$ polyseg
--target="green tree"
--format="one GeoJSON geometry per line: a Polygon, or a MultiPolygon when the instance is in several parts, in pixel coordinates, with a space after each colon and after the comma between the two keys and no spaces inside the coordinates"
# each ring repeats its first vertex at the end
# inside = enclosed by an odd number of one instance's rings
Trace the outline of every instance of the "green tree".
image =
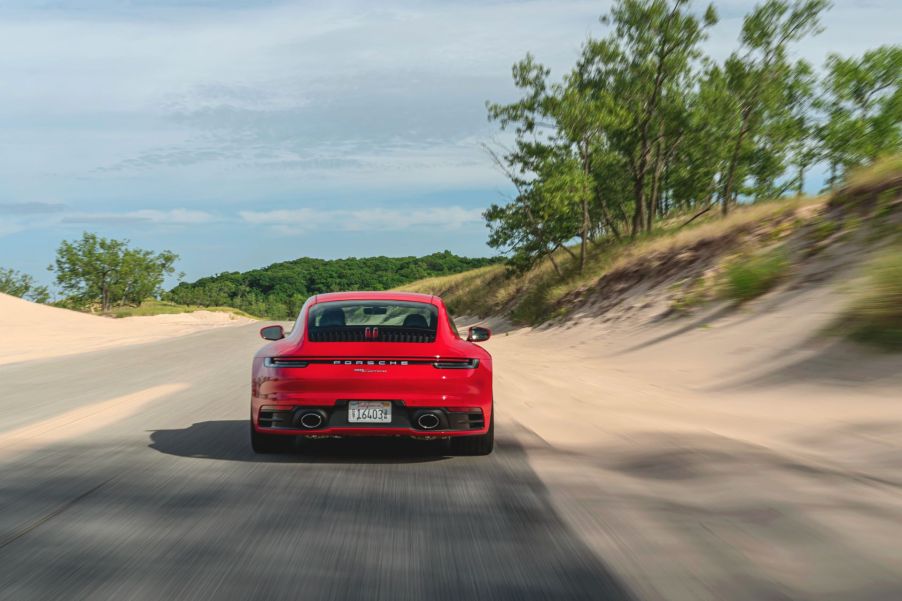
{"type": "MultiPolygon", "coordinates": [[[[727,214],[737,192],[737,185],[745,178],[754,160],[760,158],[756,148],[756,137],[762,134],[774,109],[781,107],[781,100],[796,70],[787,58],[790,44],[820,30],[820,14],[830,6],[829,0],[768,0],[757,7],[745,18],[740,38],[742,48],[727,59],[725,69],[729,89],[734,96],[737,113],[733,119],[731,149],[722,175],[721,204],[723,214],[727,214]]],[[[771,165],[763,165],[759,162],[758,169],[766,172],[771,165]]],[[[765,146],[764,159],[772,159],[765,146]]]]}
{"type": "Polygon", "coordinates": [[[137,304],[149,297],[159,295],[165,276],[174,273],[174,264],[178,259],[177,255],[169,251],[156,252],[130,248],[128,240],[107,239],[86,231],[79,240],[62,242],[57,251],[55,263],[47,269],[55,272],[57,285],[68,295],[70,300],[83,305],[99,303],[102,311],[109,311],[114,305],[128,303],[137,304]]]}
{"type": "Polygon", "coordinates": [[[819,135],[824,157],[830,165],[830,183],[834,184],[846,170],[902,148],[902,46],[885,46],[865,52],[861,58],[844,58],[833,54],[827,60],[823,94],[818,103],[826,115],[825,121],[820,129],[819,135]]]}
{"type": "Polygon", "coordinates": [[[37,284],[32,276],[12,269],[4,268],[0,268],[0,293],[2,293],[26,299],[40,303],[45,303],[49,301],[50,295],[48,288],[37,284]]]}
{"type": "MultiPolygon", "coordinates": [[[[618,112],[621,118],[614,143],[627,159],[632,179],[633,207],[631,230],[633,237],[650,225],[657,192],[648,181],[655,171],[663,168],[662,159],[674,149],[667,146],[668,126],[667,117],[678,111],[679,96],[694,85],[695,77],[693,66],[701,56],[700,44],[707,37],[706,30],[718,21],[713,5],[709,5],[701,18],[692,12],[688,0],[619,0],[602,22],[613,24],[613,32],[606,42],[608,49],[600,54],[604,62],[598,70],[610,84],[614,96],[621,105],[618,112]]],[[[671,134],[669,142],[674,143],[677,138],[671,134]]]]}
{"type": "Polygon", "coordinates": [[[515,270],[523,271],[533,266],[539,258],[548,257],[557,272],[562,273],[554,255],[560,247],[573,256],[566,244],[577,231],[584,232],[585,220],[582,207],[588,193],[589,183],[579,163],[572,157],[562,153],[556,157],[550,157],[537,169],[539,176],[527,183],[515,179],[519,191],[517,197],[506,205],[493,204],[484,214],[491,231],[488,242],[490,246],[511,253],[510,264],[515,270]]]}

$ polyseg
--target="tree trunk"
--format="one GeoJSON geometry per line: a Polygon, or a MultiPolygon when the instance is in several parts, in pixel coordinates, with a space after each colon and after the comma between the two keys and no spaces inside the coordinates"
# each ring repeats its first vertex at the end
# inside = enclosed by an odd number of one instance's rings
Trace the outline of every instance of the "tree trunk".
{"type": "MultiPolygon", "coordinates": [[[[584,188],[582,198],[583,222],[580,237],[581,237],[579,270],[582,272],[585,264],[586,252],[586,248],[591,227],[591,222],[589,210],[589,190],[584,188]]],[[[591,166],[589,152],[589,141],[585,140],[582,147],[583,168],[587,186],[591,176],[591,166]]]]}
{"type": "Polygon", "coordinates": [[[556,247],[546,254],[553,266],[555,271],[559,277],[563,277],[563,275],[559,267],[559,266],[554,257],[554,253],[555,253],[558,247],[556,247]]]}
{"type": "Polygon", "coordinates": [[[742,117],[741,126],[734,145],[722,194],[722,215],[725,216],[729,214],[729,205],[733,195],[734,180],[735,176],[742,144],[746,135],[747,135],[752,112],[750,107],[745,107],[742,112],[742,117]]]}
{"type": "Polygon", "coordinates": [[[635,238],[638,234],[642,226],[644,219],[644,206],[645,202],[644,185],[644,177],[637,175],[634,179],[634,191],[635,206],[632,220],[631,237],[635,238]]]}
{"type": "Polygon", "coordinates": [[[588,200],[584,195],[583,204],[583,224],[580,236],[581,240],[580,246],[579,267],[579,271],[582,272],[584,268],[586,259],[586,249],[588,238],[590,225],[588,207],[588,200]]]}
{"type": "Polygon", "coordinates": [[[658,208],[658,199],[660,176],[664,162],[662,158],[663,134],[663,122],[659,130],[659,136],[655,146],[655,156],[652,175],[651,192],[649,196],[645,227],[646,231],[651,232],[658,208]]]}
{"type": "Polygon", "coordinates": [[[618,242],[621,241],[621,235],[615,223],[611,217],[606,205],[601,197],[600,193],[596,188],[596,201],[598,204],[606,227],[610,230],[614,237],[618,242]]]}

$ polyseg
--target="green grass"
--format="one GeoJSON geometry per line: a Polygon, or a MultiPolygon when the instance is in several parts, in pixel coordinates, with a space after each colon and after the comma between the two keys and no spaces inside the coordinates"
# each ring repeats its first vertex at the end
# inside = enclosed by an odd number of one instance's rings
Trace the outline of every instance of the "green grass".
{"type": "Polygon", "coordinates": [[[790,266],[790,262],[783,248],[747,256],[739,257],[729,262],[726,266],[723,274],[722,293],[724,297],[741,302],[747,301],[762,295],[775,287],[788,273],[790,266]]]}
{"type": "Polygon", "coordinates": [[[865,276],[853,302],[847,311],[845,322],[849,325],[848,334],[853,339],[897,351],[902,351],[902,245],[898,245],[879,255],[866,264],[864,270],[865,276]]]}
{"type": "Polygon", "coordinates": [[[153,299],[149,299],[136,306],[115,307],[108,315],[116,318],[120,318],[138,316],[150,316],[164,314],[174,314],[189,313],[202,310],[209,311],[230,313],[242,317],[253,319],[258,319],[258,318],[238,309],[227,307],[208,307],[188,305],[182,305],[165,301],[160,301],[153,299]]]}

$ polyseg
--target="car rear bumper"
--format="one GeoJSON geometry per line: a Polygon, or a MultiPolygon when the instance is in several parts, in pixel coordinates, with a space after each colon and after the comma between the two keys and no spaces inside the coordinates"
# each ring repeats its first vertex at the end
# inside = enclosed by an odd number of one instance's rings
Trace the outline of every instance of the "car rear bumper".
{"type": "Polygon", "coordinates": [[[348,418],[348,401],[338,401],[333,405],[309,405],[254,403],[252,410],[252,421],[257,432],[270,434],[320,436],[392,436],[439,437],[477,435],[486,433],[491,416],[491,402],[484,407],[472,405],[467,407],[434,407],[408,406],[400,401],[392,401],[391,423],[349,423],[348,418]],[[314,427],[306,427],[302,420],[303,415],[317,413],[322,417],[322,423],[314,427]],[[420,425],[421,419],[426,413],[435,417],[435,426],[428,428],[420,425]]]}
{"type": "Polygon", "coordinates": [[[274,365],[259,357],[254,360],[251,396],[251,416],[255,429],[261,433],[296,435],[349,436],[463,436],[486,433],[492,409],[492,386],[490,363],[484,360],[471,362],[460,368],[440,367],[436,357],[342,357],[294,358],[298,365],[274,365]],[[353,401],[391,401],[391,421],[387,423],[349,423],[348,404],[353,401]],[[299,419],[303,412],[320,411],[322,423],[306,429],[299,419]],[[433,428],[421,428],[417,418],[423,411],[432,411],[440,418],[433,428]]]}

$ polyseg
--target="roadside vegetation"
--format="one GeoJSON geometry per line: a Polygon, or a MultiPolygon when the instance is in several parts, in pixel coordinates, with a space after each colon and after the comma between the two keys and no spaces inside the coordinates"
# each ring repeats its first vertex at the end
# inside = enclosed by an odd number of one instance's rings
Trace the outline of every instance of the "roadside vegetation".
{"type": "Polygon", "coordinates": [[[83,310],[97,310],[102,313],[109,313],[116,307],[141,304],[145,299],[160,295],[165,277],[174,273],[174,265],[179,256],[169,251],[156,252],[131,247],[128,240],[107,239],[92,233],[85,232],[80,239],[62,242],[58,248],[55,261],[49,268],[55,275],[55,282],[64,295],[63,299],[54,304],[68,308],[83,310]]]}
{"type": "Polygon", "coordinates": [[[765,252],[737,258],[731,261],[726,265],[723,278],[724,282],[723,297],[741,302],[753,299],[767,292],[776,286],[786,275],[790,267],[789,259],[784,249],[776,249],[765,252]]]}
{"type": "Polygon", "coordinates": [[[197,311],[207,311],[228,313],[240,317],[252,319],[260,319],[255,316],[231,307],[215,306],[183,305],[150,298],[135,306],[122,306],[114,308],[108,315],[117,318],[140,316],[150,316],[164,314],[176,314],[189,313],[197,311]]]}
{"type": "Polygon", "coordinates": [[[740,204],[725,218],[716,213],[707,213],[686,226],[684,214],[657,221],[654,229],[632,240],[610,240],[590,246],[582,271],[578,259],[563,249],[555,250],[556,268],[549,258],[537,261],[528,271],[500,264],[448,277],[426,279],[401,288],[407,290],[440,294],[456,315],[504,316],[519,324],[535,325],[567,315],[589,304],[613,306],[634,291],[660,287],[667,290],[672,315],[686,314],[714,301],[747,302],[795,278],[795,271],[836,244],[837,253],[860,258],[865,276],[855,283],[849,307],[834,332],[892,349],[902,349],[902,167],[900,157],[891,157],[850,173],[848,182],[840,185],[835,193],[812,197],[797,197],[740,204]]]}
{"type": "Polygon", "coordinates": [[[451,276],[425,279],[399,288],[404,290],[442,295],[453,313],[478,316],[505,315],[518,323],[534,325],[565,314],[587,297],[599,294],[599,286],[616,280],[623,285],[634,280],[657,281],[682,280],[681,291],[696,298],[685,300],[685,309],[716,297],[723,284],[721,277],[713,279],[694,272],[700,260],[716,267],[725,255],[756,247],[761,242],[778,240],[802,225],[800,214],[817,210],[825,204],[826,198],[793,197],[782,201],[770,201],[739,207],[724,219],[716,213],[707,215],[686,226],[680,218],[657,222],[655,229],[632,240],[611,241],[593,246],[588,250],[584,267],[580,269],[579,260],[562,249],[555,251],[556,266],[548,259],[540,261],[524,272],[504,265],[496,265],[451,276]]]}
{"type": "Polygon", "coordinates": [[[11,295],[35,302],[44,303],[48,302],[50,298],[50,293],[47,287],[36,283],[33,277],[15,270],[6,268],[0,268],[0,293],[11,295]]]}
{"type": "Polygon", "coordinates": [[[844,323],[850,336],[857,340],[874,344],[902,352],[902,244],[896,244],[867,263],[864,268],[864,279],[846,313],[844,323]]]}

